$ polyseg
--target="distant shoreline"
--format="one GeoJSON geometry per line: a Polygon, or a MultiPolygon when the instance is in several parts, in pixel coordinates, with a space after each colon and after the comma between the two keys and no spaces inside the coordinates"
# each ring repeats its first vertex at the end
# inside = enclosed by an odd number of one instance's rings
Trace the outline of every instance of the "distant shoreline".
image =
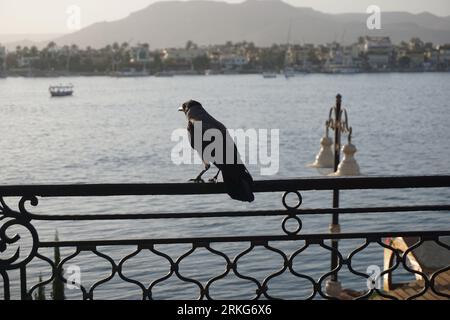
{"type": "MultiPolygon", "coordinates": [[[[238,72],[234,73],[216,73],[212,74],[198,73],[174,73],[169,76],[160,76],[155,74],[141,75],[135,75],[137,76],[130,75],[124,76],[112,75],[108,73],[85,73],[55,74],[38,75],[20,74],[14,74],[0,75],[0,79],[15,78],[64,78],[87,77],[85,78],[94,77],[124,78],[165,78],[185,76],[195,77],[206,76],[221,76],[258,75],[263,76],[263,72],[238,72]]],[[[392,70],[390,71],[380,71],[343,73],[321,72],[303,72],[295,73],[294,76],[313,75],[319,74],[328,75],[344,75],[348,76],[364,74],[413,74],[450,73],[450,71],[441,70],[439,71],[412,71],[392,70]]],[[[285,77],[284,73],[273,73],[278,77],[284,78],[285,77]]]]}

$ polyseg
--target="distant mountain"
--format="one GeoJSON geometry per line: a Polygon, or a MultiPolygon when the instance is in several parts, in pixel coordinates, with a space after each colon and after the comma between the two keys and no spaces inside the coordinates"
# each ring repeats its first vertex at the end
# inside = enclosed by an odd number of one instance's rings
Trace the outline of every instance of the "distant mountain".
{"type": "Polygon", "coordinates": [[[291,26],[291,43],[327,43],[335,40],[346,43],[353,43],[360,35],[388,35],[396,43],[416,36],[426,41],[437,43],[450,43],[450,17],[439,17],[429,13],[413,14],[402,12],[382,12],[382,30],[369,31],[366,26],[367,14],[328,14],[302,7],[295,7],[278,0],[250,0],[237,4],[221,2],[195,0],[186,2],[177,1],[157,2],[121,20],[96,23],[74,33],[57,38],[55,42],[61,45],[74,43],[82,47],[88,46],[99,47],[116,42],[147,42],[153,48],[177,47],[184,46],[187,40],[191,40],[200,45],[223,43],[227,41],[253,41],[256,45],[266,46],[276,43],[286,43],[290,24],[291,26]]]}

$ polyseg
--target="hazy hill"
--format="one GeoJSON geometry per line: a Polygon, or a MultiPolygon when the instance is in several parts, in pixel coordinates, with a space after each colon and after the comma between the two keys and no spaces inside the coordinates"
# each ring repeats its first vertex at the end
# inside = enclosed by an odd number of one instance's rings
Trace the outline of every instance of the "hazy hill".
{"type": "Polygon", "coordinates": [[[115,42],[148,42],[152,48],[175,47],[183,46],[188,39],[200,44],[212,44],[223,43],[229,40],[234,42],[243,40],[252,41],[259,45],[270,45],[274,43],[286,43],[290,23],[292,28],[290,41],[296,43],[324,43],[336,40],[348,43],[355,41],[359,35],[388,35],[396,42],[409,39],[414,36],[436,43],[450,43],[450,17],[439,17],[429,13],[413,14],[402,12],[382,12],[382,31],[369,31],[366,27],[367,14],[326,14],[309,8],[295,7],[278,0],[250,0],[239,4],[230,4],[222,2],[202,1],[192,1],[184,2],[176,1],[155,3],[140,11],[133,13],[124,19],[111,22],[102,22],[94,24],[74,33],[60,37],[55,40],[58,44],[70,44],[75,43],[82,47],[87,46],[98,47],[115,42]]]}
{"type": "Polygon", "coordinates": [[[46,45],[47,42],[57,37],[61,37],[61,34],[0,34],[0,44],[6,46],[8,50],[14,50],[18,46],[24,47],[25,46],[31,47],[32,46],[37,46],[39,49],[46,45]]]}

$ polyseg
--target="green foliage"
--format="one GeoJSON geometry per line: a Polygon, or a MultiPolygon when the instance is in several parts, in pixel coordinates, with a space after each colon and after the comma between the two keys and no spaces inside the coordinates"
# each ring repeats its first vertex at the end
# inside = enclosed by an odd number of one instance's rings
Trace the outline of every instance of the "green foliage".
{"type": "MultiPolygon", "coordinates": [[[[37,289],[39,290],[35,293],[34,300],[46,300],[45,293],[45,286],[41,286],[37,289]]],[[[42,275],[39,276],[39,282],[37,283],[42,283],[42,275]]]]}
{"type": "MultiPolygon", "coordinates": [[[[52,295],[52,299],[55,300],[65,300],[65,290],[64,283],[57,274],[54,280],[53,279],[52,288],[53,290],[52,295]]],[[[61,261],[60,252],[60,251],[59,247],[55,246],[54,251],[54,261],[56,266],[58,266],[61,261]]],[[[58,234],[56,231],[55,238],[55,242],[59,242],[58,234]]],[[[63,268],[61,269],[61,276],[64,272],[63,268]]]]}
{"type": "MultiPolygon", "coordinates": [[[[287,45],[279,45],[275,44],[270,47],[256,47],[254,43],[245,41],[235,43],[228,41],[224,44],[211,46],[207,49],[207,53],[190,59],[162,59],[162,50],[150,51],[150,45],[144,43],[137,47],[133,46],[126,42],[120,44],[116,42],[99,49],[88,47],[83,49],[73,45],[58,47],[55,42],[50,42],[47,46],[40,50],[36,46],[26,47],[17,46],[16,51],[9,51],[5,58],[6,62],[6,71],[14,70],[18,73],[31,70],[37,74],[52,71],[59,73],[107,73],[132,68],[136,70],[148,70],[154,73],[165,70],[172,71],[193,69],[200,72],[209,69],[220,69],[220,59],[222,55],[234,55],[248,58],[248,63],[238,68],[249,72],[262,71],[277,71],[286,67],[286,53],[288,49],[287,45]],[[24,61],[30,60],[28,66],[24,61]]],[[[313,70],[321,71],[329,54],[329,48],[324,45],[317,46],[304,46],[300,64],[307,62],[313,70]]],[[[418,38],[412,38],[409,42],[402,41],[394,50],[394,55],[401,50],[420,51],[427,50],[431,52],[436,49],[431,42],[424,42],[418,38]]],[[[394,64],[394,58],[391,67],[408,68],[409,62],[406,58],[394,64]]],[[[200,47],[190,39],[181,50],[193,50],[200,47]]],[[[361,55],[362,70],[370,71],[370,66],[365,56],[361,55]]],[[[357,44],[362,45],[365,37],[359,37],[357,44]]],[[[302,45],[292,45],[298,49],[302,49],[302,45]]]]}
{"type": "MultiPolygon", "coordinates": [[[[54,279],[52,283],[52,287],[51,298],[54,300],[65,300],[65,289],[64,282],[59,278],[57,274],[56,274],[54,279]]],[[[40,286],[34,296],[34,300],[46,300],[45,290],[45,286],[40,286]]],[[[58,266],[61,261],[61,259],[59,247],[54,247],[54,258],[55,266],[58,266]]],[[[55,242],[59,241],[58,233],[56,231],[55,236],[55,242]]],[[[39,275],[39,279],[38,283],[43,283],[42,276],[43,275],[39,275]]],[[[64,272],[62,269],[61,271],[63,274],[64,272]]]]}

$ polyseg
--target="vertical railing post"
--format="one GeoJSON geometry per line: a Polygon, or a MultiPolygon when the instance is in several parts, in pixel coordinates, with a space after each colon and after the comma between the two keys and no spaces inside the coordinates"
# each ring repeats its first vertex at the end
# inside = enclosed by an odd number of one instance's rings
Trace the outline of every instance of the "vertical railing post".
{"type": "MultiPolygon", "coordinates": [[[[340,160],[341,136],[341,130],[340,126],[341,120],[341,109],[342,97],[339,93],[336,97],[335,122],[336,124],[334,144],[334,155],[335,153],[334,162],[334,172],[337,171],[340,160]]],[[[335,212],[332,216],[332,220],[331,231],[337,231],[336,228],[339,228],[339,214],[335,212]]],[[[339,208],[339,189],[333,189],[333,208],[339,208]]],[[[331,261],[331,269],[333,269],[338,265],[337,259],[337,255],[333,250],[331,261]]],[[[338,250],[338,241],[332,241],[332,248],[338,250]]],[[[332,281],[337,281],[338,277],[337,273],[332,275],[332,281]]]]}
{"type": "MultiPolygon", "coordinates": [[[[342,97],[339,93],[336,97],[335,113],[334,118],[335,129],[334,131],[335,135],[334,140],[334,172],[338,171],[338,166],[340,162],[341,136],[341,109],[342,97]]],[[[334,297],[338,296],[341,290],[341,285],[338,280],[338,276],[337,272],[331,275],[331,280],[327,282],[326,286],[327,286],[326,290],[329,295],[334,297]]],[[[338,250],[338,240],[331,240],[331,245],[332,249],[331,256],[331,270],[334,270],[338,265],[338,256],[336,253],[338,250]]],[[[333,213],[330,228],[330,233],[340,233],[339,217],[339,213],[333,213]]],[[[339,189],[333,189],[333,202],[332,204],[333,208],[339,208],[339,189]]]]}
{"type": "Polygon", "coordinates": [[[6,270],[2,270],[0,274],[1,275],[3,279],[4,295],[4,300],[10,300],[10,285],[8,273],[7,274],[6,270]]]}
{"type": "Polygon", "coordinates": [[[21,300],[28,300],[27,283],[27,278],[26,265],[24,265],[20,267],[20,286],[21,296],[21,300]]]}

